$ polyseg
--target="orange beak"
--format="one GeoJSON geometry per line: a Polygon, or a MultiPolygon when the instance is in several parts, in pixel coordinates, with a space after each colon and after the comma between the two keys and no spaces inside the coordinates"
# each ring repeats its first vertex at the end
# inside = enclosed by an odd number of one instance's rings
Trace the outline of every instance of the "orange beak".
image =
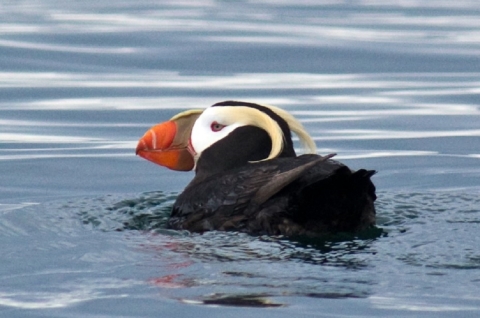
{"type": "Polygon", "coordinates": [[[191,171],[195,165],[193,156],[188,152],[188,147],[191,131],[194,123],[200,114],[197,112],[192,114],[187,111],[176,116],[170,120],[156,125],[149,129],[139,141],[136,150],[136,154],[143,158],[159,165],[164,166],[170,169],[180,171],[191,171]]]}

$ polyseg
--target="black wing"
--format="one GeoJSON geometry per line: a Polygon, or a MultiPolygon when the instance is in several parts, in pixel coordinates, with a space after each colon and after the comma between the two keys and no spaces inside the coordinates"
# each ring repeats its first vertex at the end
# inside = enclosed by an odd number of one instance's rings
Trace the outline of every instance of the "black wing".
{"type": "Polygon", "coordinates": [[[259,188],[270,180],[272,177],[280,172],[278,165],[269,164],[271,165],[248,165],[246,168],[212,176],[199,183],[194,186],[188,186],[183,193],[179,195],[174,205],[169,224],[172,228],[179,229],[186,229],[195,232],[201,232],[211,230],[220,230],[239,229],[245,226],[247,216],[243,213],[248,204],[259,188]]]}
{"type": "Polygon", "coordinates": [[[281,223],[284,216],[288,216],[288,210],[292,209],[289,203],[291,200],[288,194],[284,195],[285,190],[302,180],[302,186],[327,178],[344,165],[332,160],[324,161],[331,156],[323,157],[315,155],[305,155],[294,158],[281,158],[249,164],[240,168],[212,176],[200,182],[193,181],[177,199],[173,209],[169,224],[173,229],[185,229],[196,232],[201,232],[211,230],[242,230],[250,232],[261,232],[274,233],[278,232],[276,224],[281,223]],[[279,220],[264,219],[271,216],[275,217],[279,220]],[[305,172],[315,169],[314,175],[305,172]],[[268,213],[263,206],[269,206],[268,213]],[[276,206],[272,213],[272,205],[276,206]]]}

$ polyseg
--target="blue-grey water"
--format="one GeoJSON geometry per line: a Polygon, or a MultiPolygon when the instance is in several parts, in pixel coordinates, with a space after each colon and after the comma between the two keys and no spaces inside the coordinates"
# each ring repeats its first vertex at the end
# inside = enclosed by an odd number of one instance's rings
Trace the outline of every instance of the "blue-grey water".
{"type": "Polygon", "coordinates": [[[480,3],[475,0],[437,1],[422,0],[298,1],[106,1],[1,1],[0,6],[0,317],[305,317],[479,317],[480,307],[480,3]],[[278,237],[255,237],[243,234],[211,232],[201,235],[167,230],[164,225],[176,196],[194,175],[169,171],[134,156],[136,142],[151,125],[166,120],[181,110],[205,107],[228,98],[274,104],[294,113],[316,140],[319,154],[338,152],[338,159],[353,167],[379,170],[374,180],[378,190],[378,230],[360,236],[301,242],[278,237]]]}

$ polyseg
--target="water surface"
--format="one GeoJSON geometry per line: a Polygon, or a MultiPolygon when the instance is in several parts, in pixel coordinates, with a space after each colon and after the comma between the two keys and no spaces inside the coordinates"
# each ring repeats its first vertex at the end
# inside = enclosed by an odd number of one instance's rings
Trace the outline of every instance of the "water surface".
{"type": "Polygon", "coordinates": [[[3,1],[0,8],[0,243],[3,256],[0,265],[0,317],[149,317],[181,315],[214,316],[289,316],[366,317],[379,316],[476,317],[480,311],[479,189],[480,171],[480,5],[475,1],[362,1],[348,4],[328,1],[269,1],[245,2],[211,1],[179,2],[117,1],[112,4],[89,1],[74,3],[50,0],[24,2],[3,1]],[[165,230],[165,222],[176,196],[194,175],[168,171],[134,156],[136,141],[150,126],[188,108],[203,108],[229,98],[276,105],[294,113],[316,140],[319,154],[338,152],[338,159],[353,167],[379,170],[374,180],[378,190],[378,230],[353,237],[336,237],[318,241],[288,240],[282,237],[254,237],[242,234],[212,232],[201,235],[165,230]]]}

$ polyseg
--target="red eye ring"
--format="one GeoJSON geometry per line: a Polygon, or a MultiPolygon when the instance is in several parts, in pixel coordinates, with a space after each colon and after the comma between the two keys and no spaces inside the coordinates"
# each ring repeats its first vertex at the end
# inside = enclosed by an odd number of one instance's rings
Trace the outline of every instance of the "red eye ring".
{"type": "Polygon", "coordinates": [[[220,124],[216,121],[211,124],[211,129],[213,132],[217,132],[222,130],[225,126],[225,125],[220,124]]]}

